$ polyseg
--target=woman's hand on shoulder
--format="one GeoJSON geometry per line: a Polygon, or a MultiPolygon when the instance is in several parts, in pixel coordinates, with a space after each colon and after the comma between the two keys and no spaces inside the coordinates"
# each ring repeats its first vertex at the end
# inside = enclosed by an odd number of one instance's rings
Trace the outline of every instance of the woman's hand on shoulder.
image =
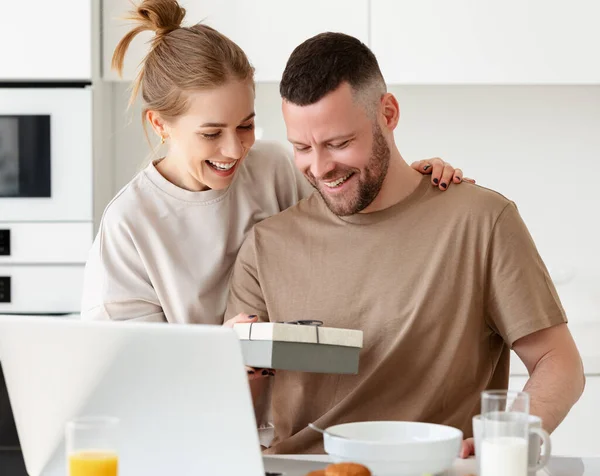
{"type": "Polygon", "coordinates": [[[450,164],[445,162],[440,158],[433,158],[429,159],[418,161],[411,164],[411,167],[424,175],[431,175],[431,181],[433,186],[437,186],[440,190],[445,191],[452,183],[459,184],[464,181],[471,183],[475,183],[474,179],[463,177],[463,173],[461,169],[456,169],[450,164]]]}

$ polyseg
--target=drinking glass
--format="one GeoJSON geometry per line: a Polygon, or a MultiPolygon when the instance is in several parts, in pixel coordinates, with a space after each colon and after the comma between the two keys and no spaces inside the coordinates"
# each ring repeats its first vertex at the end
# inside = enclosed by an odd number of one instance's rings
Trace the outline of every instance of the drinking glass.
{"type": "Polygon", "coordinates": [[[525,392],[506,390],[496,390],[482,392],[482,417],[483,425],[480,464],[480,476],[527,476],[528,472],[534,472],[543,468],[549,461],[551,449],[550,437],[543,429],[531,426],[529,412],[530,402],[529,395],[525,392]],[[536,466],[528,467],[528,450],[529,440],[532,433],[537,435],[542,439],[545,451],[540,461],[536,466]]]}
{"type": "Polygon", "coordinates": [[[113,417],[101,416],[89,416],[75,419],[67,422],[65,431],[68,472],[68,476],[118,476],[118,438],[119,420],[113,417]]]}

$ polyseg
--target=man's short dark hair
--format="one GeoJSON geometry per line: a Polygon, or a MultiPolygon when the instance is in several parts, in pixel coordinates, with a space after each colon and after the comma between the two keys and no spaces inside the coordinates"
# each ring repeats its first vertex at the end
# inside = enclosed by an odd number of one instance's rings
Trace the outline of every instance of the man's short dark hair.
{"type": "Polygon", "coordinates": [[[304,106],[316,103],[326,95],[335,90],[344,82],[348,82],[355,93],[373,89],[377,90],[379,98],[385,91],[385,83],[376,58],[372,51],[358,39],[348,35],[340,33],[327,32],[315,36],[300,44],[292,53],[285,68],[280,85],[280,93],[283,99],[296,105],[304,106]]]}

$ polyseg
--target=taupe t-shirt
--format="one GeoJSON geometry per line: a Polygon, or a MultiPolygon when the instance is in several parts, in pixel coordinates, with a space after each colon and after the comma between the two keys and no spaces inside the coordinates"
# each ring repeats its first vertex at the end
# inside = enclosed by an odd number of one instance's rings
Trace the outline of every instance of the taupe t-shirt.
{"type": "Polygon", "coordinates": [[[304,319],[321,319],[325,326],[360,329],[365,333],[359,374],[342,376],[279,371],[274,379],[273,402],[275,437],[269,453],[322,452],[322,436],[305,427],[311,421],[322,427],[345,422],[367,420],[405,420],[441,423],[462,429],[465,437],[471,436],[471,417],[479,412],[480,391],[508,387],[510,346],[521,337],[566,321],[565,314],[548,273],[514,204],[498,193],[466,183],[443,192],[431,186],[429,176],[425,178],[408,198],[384,211],[339,218],[329,211],[318,192],[286,211],[255,226],[242,247],[233,271],[227,317],[243,312],[259,315],[262,320],[285,321],[304,319]]]}

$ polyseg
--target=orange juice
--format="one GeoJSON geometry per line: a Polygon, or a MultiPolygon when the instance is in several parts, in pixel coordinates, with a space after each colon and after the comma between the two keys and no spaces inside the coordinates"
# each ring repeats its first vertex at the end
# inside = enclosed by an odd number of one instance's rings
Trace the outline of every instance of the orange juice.
{"type": "Polygon", "coordinates": [[[118,476],[118,457],[116,453],[104,451],[82,451],[69,455],[69,476],[118,476]]]}

